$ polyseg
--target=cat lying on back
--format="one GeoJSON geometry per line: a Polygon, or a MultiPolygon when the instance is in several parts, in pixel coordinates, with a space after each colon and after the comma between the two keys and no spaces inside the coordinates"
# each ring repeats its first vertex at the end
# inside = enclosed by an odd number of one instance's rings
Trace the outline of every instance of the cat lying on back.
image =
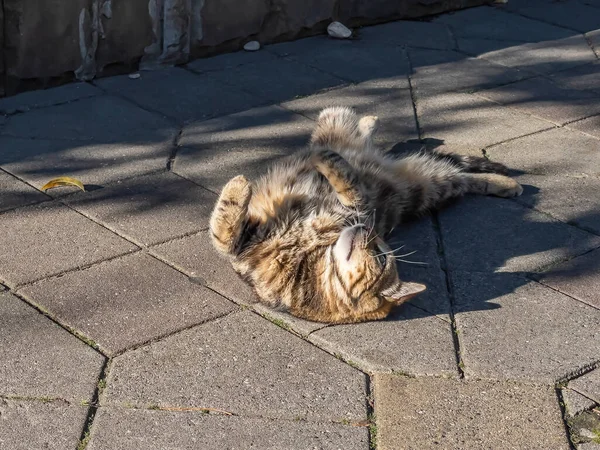
{"type": "Polygon", "coordinates": [[[522,194],[522,187],[508,176],[505,166],[476,157],[424,152],[398,159],[385,155],[374,147],[372,139],[379,120],[371,115],[359,119],[350,108],[330,107],[321,112],[308,150],[291,156],[274,164],[265,176],[251,184],[241,175],[230,180],[221,192],[210,221],[211,234],[215,248],[230,257],[233,267],[253,288],[262,302],[274,308],[283,308],[295,316],[314,321],[332,323],[351,323],[385,318],[393,307],[425,290],[425,285],[399,280],[394,254],[382,238],[406,217],[425,213],[467,193],[512,197],[522,194]]]}

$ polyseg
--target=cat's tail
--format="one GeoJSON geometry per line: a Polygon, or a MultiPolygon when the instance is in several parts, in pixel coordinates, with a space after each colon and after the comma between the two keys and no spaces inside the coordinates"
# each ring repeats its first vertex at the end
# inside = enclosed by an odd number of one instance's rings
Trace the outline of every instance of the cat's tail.
{"type": "Polygon", "coordinates": [[[437,160],[446,161],[460,168],[462,172],[479,173],[495,173],[505,175],[509,175],[509,169],[502,164],[488,160],[490,159],[482,157],[450,153],[434,152],[432,154],[437,160]]]}
{"type": "Polygon", "coordinates": [[[379,122],[377,117],[373,116],[366,116],[360,119],[351,108],[338,106],[334,106],[323,109],[319,115],[316,127],[311,136],[311,146],[314,148],[322,148],[332,150],[338,152],[345,150],[364,150],[372,147],[372,140],[374,132],[377,130],[379,122]]]}

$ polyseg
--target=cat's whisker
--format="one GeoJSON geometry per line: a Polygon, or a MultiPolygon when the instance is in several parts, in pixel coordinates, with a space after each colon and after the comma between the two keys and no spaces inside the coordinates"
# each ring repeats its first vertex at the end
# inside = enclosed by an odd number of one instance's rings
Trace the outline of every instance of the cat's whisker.
{"type": "Polygon", "coordinates": [[[426,265],[428,265],[429,264],[424,262],[412,261],[404,260],[400,258],[394,258],[398,261],[403,262],[409,264],[426,265]]]}
{"type": "Polygon", "coordinates": [[[413,254],[417,253],[417,250],[401,255],[397,255],[394,257],[399,258],[409,256],[413,254]]]}

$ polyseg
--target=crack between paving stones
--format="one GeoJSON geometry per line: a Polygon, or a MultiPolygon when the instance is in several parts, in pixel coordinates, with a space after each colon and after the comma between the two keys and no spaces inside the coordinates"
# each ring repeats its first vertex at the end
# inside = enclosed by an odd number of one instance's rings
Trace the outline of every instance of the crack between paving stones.
{"type": "Polygon", "coordinates": [[[410,52],[406,50],[406,57],[408,62],[409,72],[407,75],[407,79],[409,87],[409,91],[411,99],[411,103],[418,139],[422,142],[424,134],[419,121],[417,107],[417,97],[415,87],[413,83],[412,76],[414,71],[412,61],[410,57],[410,52]]]}
{"type": "Polygon", "coordinates": [[[61,397],[39,396],[41,397],[34,396],[16,395],[6,395],[0,394],[0,399],[17,402],[34,402],[49,403],[58,402],[67,403],[70,407],[74,402],[61,397]]]}
{"type": "Polygon", "coordinates": [[[495,143],[488,145],[481,150],[484,151],[486,156],[490,157],[490,155],[487,155],[487,150],[489,150],[510,142],[543,133],[555,129],[562,128],[561,126],[553,125],[546,128],[528,133],[515,137],[509,138],[505,140],[495,143]]]}
{"type": "Polygon", "coordinates": [[[85,450],[90,439],[92,428],[97,411],[99,402],[103,392],[106,387],[106,382],[112,361],[111,359],[105,359],[103,366],[102,366],[90,404],[85,422],[80,437],[79,442],[76,448],[78,450],[85,450]]]}
{"type": "MultiPolygon", "coordinates": [[[[62,101],[58,100],[58,101],[54,103],[35,106],[25,109],[17,109],[12,112],[6,112],[0,110],[0,114],[8,118],[30,112],[54,107],[78,102],[84,100],[96,97],[100,97],[104,94],[104,90],[102,92],[86,95],[74,99],[62,101]]],[[[32,92],[36,92],[34,91],[27,91],[21,93],[32,92]]],[[[82,83],[93,85],[87,82],[82,83]]]]}
{"type": "Polygon", "coordinates": [[[178,132],[174,137],[171,150],[167,160],[166,168],[167,172],[172,172],[176,157],[178,151],[180,147],[180,142],[183,132],[184,127],[180,127],[178,132]]]}
{"type": "Polygon", "coordinates": [[[25,205],[20,205],[0,211],[0,215],[7,212],[16,210],[22,208],[38,205],[52,201],[54,198],[45,192],[40,190],[35,186],[24,179],[10,172],[2,167],[0,167],[0,171],[32,188],[36,191],[46,196],[45,200],[36,201],[25,205]]]}
{"type": "Polygon", "coordinates": [[[567,373],[565,376],[558,379],[555,384],[556,387],[566,387],[567,384],[591,372],[600,367],[600,359],[591,363],[586,364],[567,373]]]}
{"type": "Polygon", "coordinates": [[[579,35],[584,35],[581,31],[574,29],[564,25],[534,17],[520,11],[510,10],[504,10],[501,6],[497,6],[496,8],[511,15],[516,16],[520,16],[524,18],[548,25],[550,25],[572,32],[576,33],[579,35]]]}
{"type": "MultiPolygon", "coordinates": [[[[549,285],[545,284],[542,280],[538,280],[533,278],[526,277],[530,280],[544,287],[554,291],[573,300],[583,304],[599,311],[600,311],[599,307],[576,297],[568,293],[562,291],[549,285]]],[[[581,256],[581,255],[571,259],[571,260],[581,256]]],[[[597,250],[595,249],[590,251],[597,250]]]]}
{"type": "Polygon", "coordinates": [[[566,403],[564,398],[562,392],[561,388],[555,386],[555,393],[561,414],[561,417],[564,429],[566,439],[569,444],[570,450],[577,450],[574,444],[572,441],[570,429],[567,420],[568,417],[566,409],[566,403]]]}
{"type": "Polygon", "coordinates": [[[220,193],[221,192],[215,191],[191,179],[186,176],[179,173],[175,171],[173,171],[177,169],[174,169],[171,173],[175,175],[200,187],[214,194],[218,197],[220,193]]]}

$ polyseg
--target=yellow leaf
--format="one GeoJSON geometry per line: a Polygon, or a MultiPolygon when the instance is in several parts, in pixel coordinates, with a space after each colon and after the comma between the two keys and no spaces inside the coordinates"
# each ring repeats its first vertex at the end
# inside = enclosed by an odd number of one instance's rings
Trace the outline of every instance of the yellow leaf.
{"type": "Polygon", "coordinates": [[[76,186],[85,192],[85,189],[83,183],[77,179],[70,177],[59,177],[51,180],[40,189],[45,192],[47,190],[55,187],[64,186],[76,186]]]}

